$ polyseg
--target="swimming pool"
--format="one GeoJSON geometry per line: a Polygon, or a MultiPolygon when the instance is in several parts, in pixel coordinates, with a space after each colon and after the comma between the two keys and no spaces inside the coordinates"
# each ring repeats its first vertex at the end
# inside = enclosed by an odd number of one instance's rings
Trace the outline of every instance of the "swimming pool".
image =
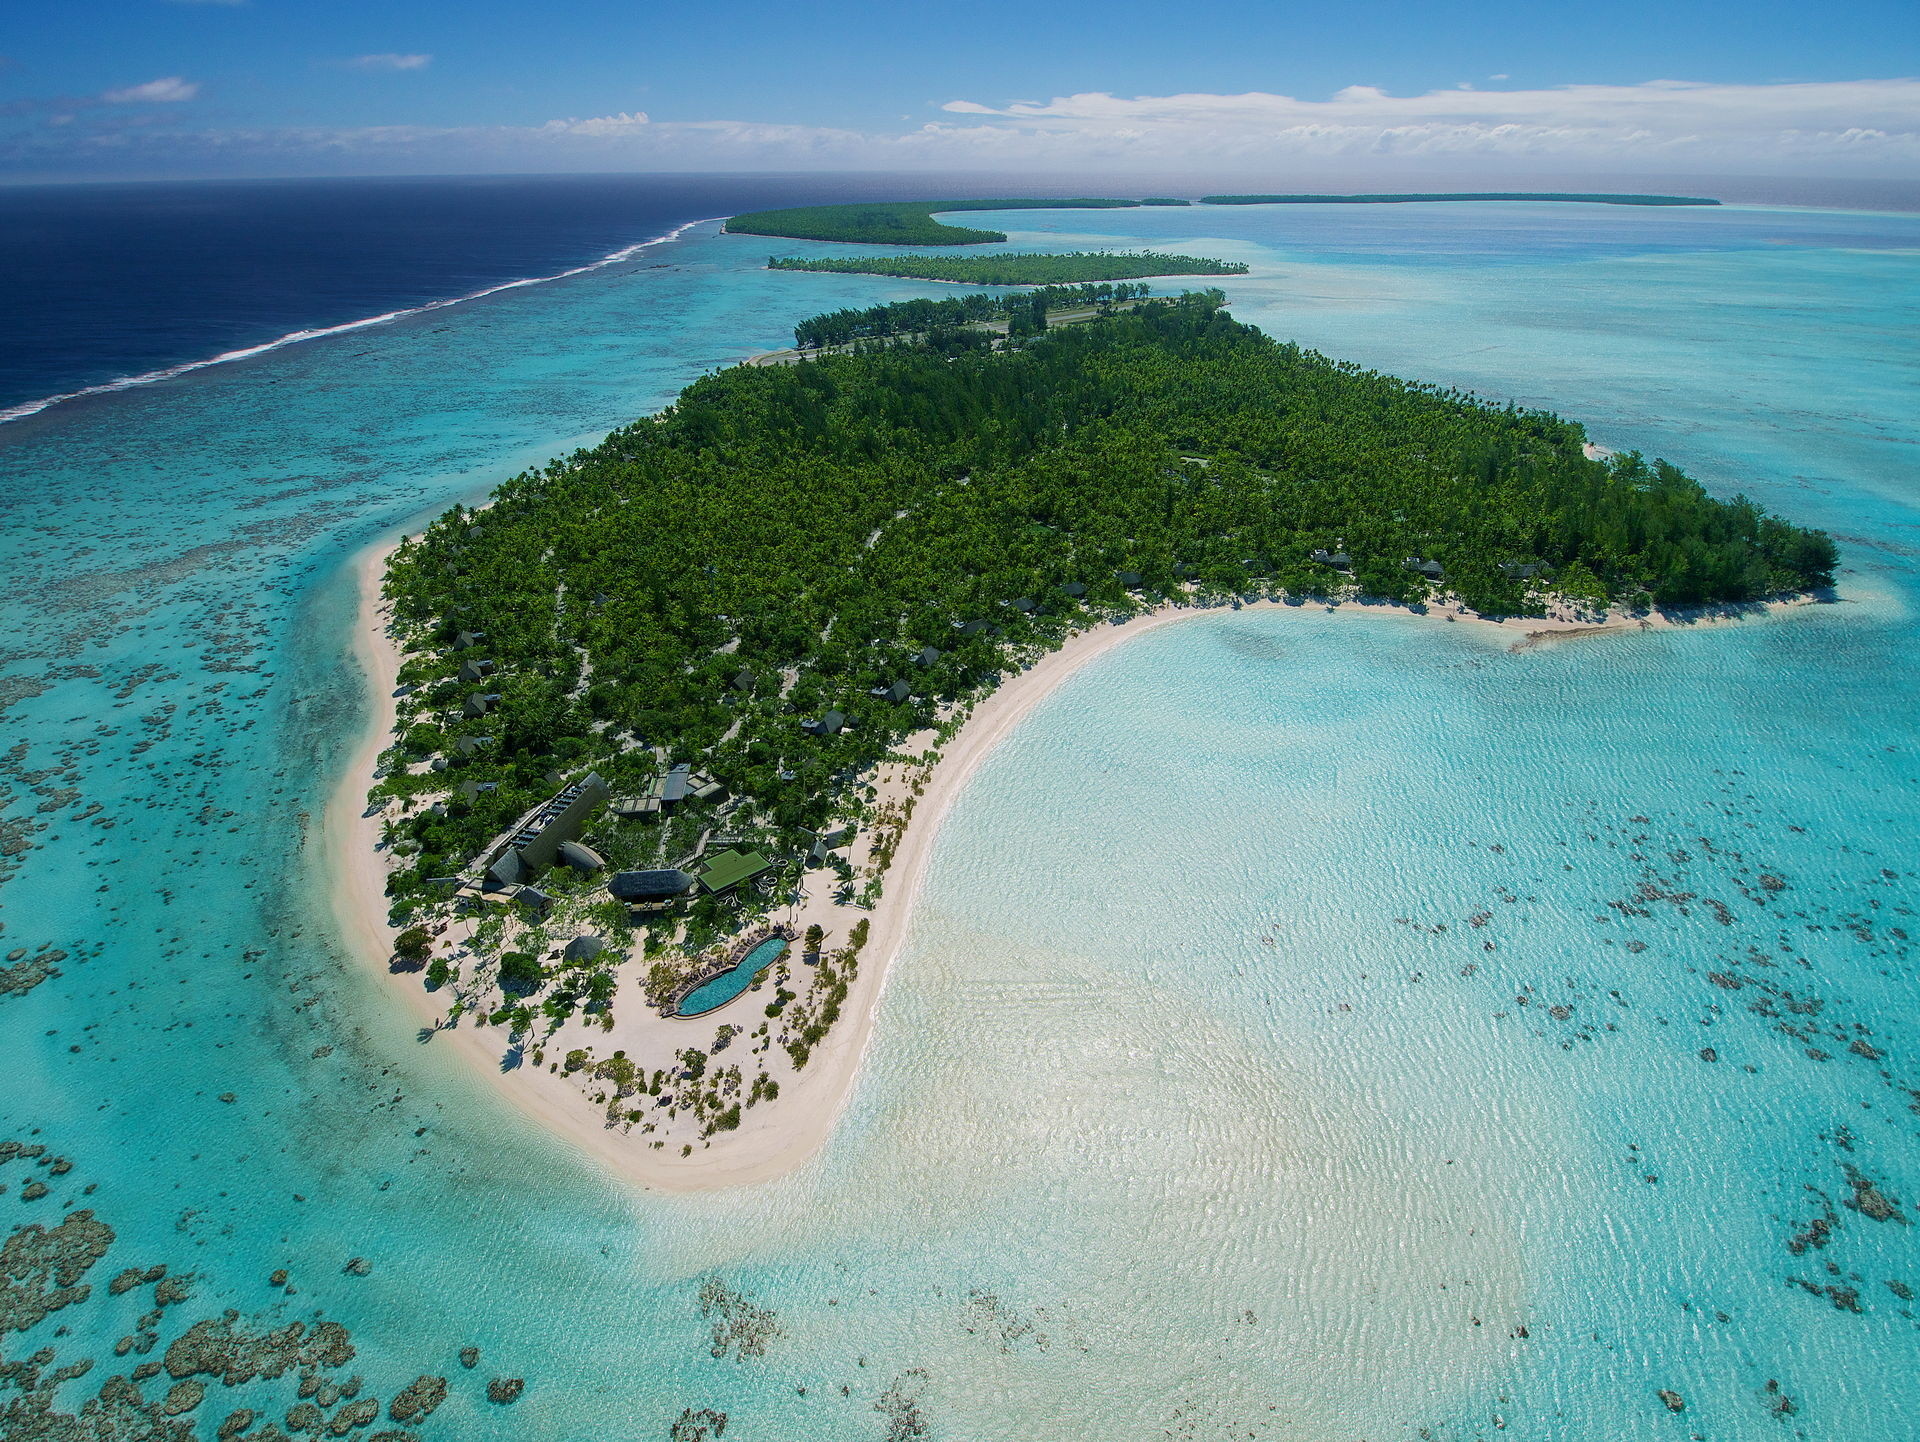
{"type": "Polygon", "coordinates": [[[697,986],[679,1001],[676,1014],[682,1017],[696,1017],[712,1012],[732,1001],[749,987],[759,973],[772,964],[787,948],[789,941],[775,934],[760,942],[734,967],[697,986]]]}

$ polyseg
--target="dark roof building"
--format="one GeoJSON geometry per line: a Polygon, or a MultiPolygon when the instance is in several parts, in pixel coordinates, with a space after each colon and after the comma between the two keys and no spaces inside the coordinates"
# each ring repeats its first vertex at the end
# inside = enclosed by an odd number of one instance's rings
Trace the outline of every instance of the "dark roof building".
{"type": "Polygon", "coordinates": [[[1350,554],[1344,550],[1336,551],[1329,551],[1323,548],[1317,548],[1310,553],[1310,560],[1343,571],[1349,569],[1352,563],[1350,554]]]}
{"type": "Polygon", "coordinates": [[[462,630],[457,636],[453,645],[453,649],[458,650],[468,649],[484,641],[487,633],[462,630]]]}
{"type": "Polygon", "coordinates": [[[695,878],[677,867],[647,870],[616,872],[607,883],[609,893],[617,899],[628,903],[659,901],[682,895],[694,886],[695,878]]]}
{"type": "Polygon", "coordinates": [[[915,658],[918,663],[924,666],[931,666],[939,660],[942,654],[937,648],[929,645],[923,647],[917,654],[915,658]]]}
{"type": "Polygon", "coordinates": [[[889,685],[877,686],[870,689],[869,694],[875,697],[889,700],[896,703],[902,703],[910,699],[912,692],[910,684],[904,680],[897,680],[889,685]]]}
{"type": "Polygon", "coordinates": [[[591,814],[607,801],[609,793],[606,783],[598,774],[591,772],[580,781],[567,786],[527,818],[508,843],[508,849],[518,852],[529,871],[538,872],[555,863],[563,843],[577,840],[591,814]]]}
{"type": "Polygon", "coordinates": [[[667,808],[676,805],[686,797],[690,788],[691,765],[687,763],[681,763],[671,768],[660,781],[658,796],[662,807],[667,808]]]}
{"type": "Polygon", "coordinates": [[[605,943],[601,938],[589,935],[580,935],[569,941],[563,953],[563,960],[570,962],[590,960],[600,955],[605,949],[605,943]]]}
{"type": "Polygon", "coordinates": [[[804,722],[802,729],[818,736],[831,736],[839,734],[848,724],[848,716],[837,710],[829,710],[821,719],[804,722]]]}
{"type": "Polygon", "coordinates": [[[522,883],[526,878],[526,870],[518,853],[507,849],[486,868],[483,879],[483,890],[496,890],[522,883]]]}
{"type": "Polygon", "coordinates": [[[1418,557],[1409,557],[1403,563],[1404,568],[1434,580],[1440,580],[1444,574],[1443,568],[1437,561],[1418,557]]]}
{"type": "Polygon", "coordinates": [[[578,841],[568,840],[561,843],[558,849],[558,859],[563,863],[584,874],[593,874],[605,869],[606,863],[598,853],[578,841]]]}
{"type": "Polygon", "coordinates": [[[1145,584],[1144,579],[1140,573],[1132,571],[1119,571],[1115,577],[1123,588],[1132,591],[1143,589],[1145,584]]]}
{"type": "Polygon", "coordinates": [[[1070,581],[1056,587],[1060,592],[1068,597],[1077,599],[1084,596],[1086,591],[1085,585],[1076,581],[1070,581]]]}
{"type": "Polygon", "coordinates": [[[497,670],[496,663],[490,660],[480,659],[468,659],[461,667],[457,677],[462,681],[477,681],[497,670]]]}

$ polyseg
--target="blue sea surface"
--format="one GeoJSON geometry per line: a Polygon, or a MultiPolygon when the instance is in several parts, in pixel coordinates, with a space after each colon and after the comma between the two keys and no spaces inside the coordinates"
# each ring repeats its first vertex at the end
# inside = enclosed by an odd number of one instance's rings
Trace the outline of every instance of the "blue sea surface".
{"type": "MultiPolygon", "coordinates": [[[[0,274],[7,276],[7,303],[0,307],[0,415],[47,399],[470,296],[491,288],[621,259],[634,247],[692,222],[758,208],[919,193],[929,178],[868,175],[537,175],[116,183],[0,187],[0,274]]],[[[944,195],[980,194],[976,177],[943,177],[935,188],[944,195]]]]}
{"type": "MultiPolygon", "coordinates": [[[[1920,217],[1753,209],[1651,212],[1522,205],[1006,214],[1009,247],[1153,244],[1249,261],[1224,287],[1241,319],[1367,366],[1563,410],[1606,446],[1642,448],[1842,539],[1841,601],[1745,623],[1518,647],[1514,633],[1345,608],[1217,612],[1142,633],[1064,683],[979,771],[942,832],[847,1116],[814,1163],[765,1186],[675,1197],[635,1191],[509,1111],[342,947],[317,822],[368,711],[349,649],[349,558],[369,543],[665,401],[701,371],[775,345],[807,313],[940,289],[878,278],[764,272],[765,242],[696,230],[622,265],[52,409],[0,428],[5,800],[0,947],[60,947],[59,976],[0,1001],[9,1065],[0,1118],[73,1166],[0,1165],[0,1208],[46,1226],[85,1206],[116,1230],[93,1293],[4,1343],[97,1362],[58,1392],[63,1407],[136,1361],[151,1286],[109,1296],[107,1277],[164,1261],[192,1288],[158,1323],[156,1360],[189,1318],[340,1321],[368,1393],[386,1399],[422,1373],[450,1380],[423,1439],[665,1438],[687,1408],[728,1414],[728,1437],[1304,1438],[1902,1438],[1920,1407],[1920,1063],[1913,961],[1920,680],[1920,217]],[[488,1402],[489,1377],[525,1378],[518,1402],[488,1402]]],[[[293,1377],[211,1386],[198,1431],[243,1403],[279,1419],[294,1402],[293,1377]]]]}

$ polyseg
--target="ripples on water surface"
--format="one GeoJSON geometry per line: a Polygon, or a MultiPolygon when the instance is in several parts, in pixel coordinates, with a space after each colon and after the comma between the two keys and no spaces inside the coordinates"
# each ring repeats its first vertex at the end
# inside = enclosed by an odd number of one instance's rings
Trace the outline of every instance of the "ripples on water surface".
{"type": "MultiPolygon", "coordinates": [[[[120,1269],[163,1262],[196,1278],[154,1329],[154,1360],[193,1318],[337,1319],[351,1329],[367,1391],[385,1399],[421,1372],[451,1379],[423,1437],[662,1437],[686,1407],[727,1412],[730,1438],[940,1437],[1433,1438],[1895,1437],[1919,1402],[1912,966],[1915,851],[1914,219],[1753,213],[1398,209],[1378,213],[1150,212],[1058,217],[1014,243],[1210,245],[1259,267],[1228,286],[1241,317],[1368,365],[1565,408],[1606,444],[1638,444],[1845,537],[1847,602],[1735,629],[1608,638],[1518,651],[1474,628],[1347,612],[1222,613],[1157,631],[1107,655],[1058,692],[980,773],[943,836],[851,1110],[826,1154],[796,1177],[732,1195],[665,1199],[627,1190],[542,1138],[445,1062],[337,949],[313,823],[363,710],[346,658],[343,559],[377,535],[662,402],[701,369],[774,344],[801,314],[929,287],[754,271],[766,245],[701,235],[609,270],[32,418],[4,430],[7,633],[7,947],[60,946],[59,976],[0,1002],[10,1052],[5,1119],[74,1163],[62,1176],[9,1163],[0,1205],[51,1225],[66,1204],[90,1206],[118,1231],[90,1297],[15,1340],[126,1370],[154,1289],[107,1293],[120,1269]],[[492,1376],[527,1379],[510,1407],[484,1400],[492,1376]]],[[[284,1413],[292,1378],[210,1389],[202,1431],[240,1402],[284,1413]]]]}

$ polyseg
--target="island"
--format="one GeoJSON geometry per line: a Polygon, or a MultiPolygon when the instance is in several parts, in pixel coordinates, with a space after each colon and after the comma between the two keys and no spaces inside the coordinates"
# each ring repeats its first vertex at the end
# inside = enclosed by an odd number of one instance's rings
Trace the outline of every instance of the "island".
{"type": "Polygon", "coordinates": [[[1664,207],[1687,206],[1718,206],[1718,199],[1647,194],[1569,193],[1541,192],[1442,192],[1438,193],[1284,194],[1213,195],[1201,198],[1205,205],[1303,204],[1379,204],[1488,201],[1549,202],[1664,207]]]}
{"type": "Polygon", "coordinates": [[[1247,264],[1201,257],[1145,251],[1125,252],[1099,251],[951,256],[869,256],[837,258],[768,257],[768,269],[830,273],[863,274],[989,286],[1055,285],[1176,276],[1219,276],[1247,274],[1247,264]]]}
{"type": "Polygon", "coordinates": [[[422,1017],[422,1038],[451,1037],[533,1113],[645,1184],[688,1188],[757,1180],[797,1166],[825,1140],[851,1085],[934,828],[971,769],[1053,683],[1108,644],[1216,607],[1378,604],[1491,619],[1532,631],[1657,622],[1661,609],[1768,602],[1830,585],[1833,543],[1636,453],[1600,454],[1576,422],[1339,363],[1233,320],[1216,290],[1085,311],[1069,326],[1041,312],[1018,334],[964,318],[776,366],[738,366],[702,377],[665,410],[501,486],[484,508],[455,507],[363,570],[364,653],[384,702],[366,757],[376,784],[338,803],[353,813],[347,898],[422,1017]]]}
{"type": "Polygon", "coordinates": [[[796,207],[745,213],[728,218],[722,230],[727,233],[834,242],[910,245],[960,245],[1007,241],[1006,233],[980,228],[947,225],[933,219],[934,212],[954,212],[1045,209],[1099,209],[1134,208],[1143,202],[1125,199],[1081,198],[1020,198],[1001,199],[858,203],[796,207]]]}

